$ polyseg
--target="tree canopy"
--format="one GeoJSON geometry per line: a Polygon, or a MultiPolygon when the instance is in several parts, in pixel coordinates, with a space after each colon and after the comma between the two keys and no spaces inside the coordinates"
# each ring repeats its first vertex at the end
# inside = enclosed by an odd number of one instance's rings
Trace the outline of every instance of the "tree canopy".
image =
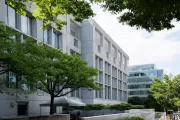
{"type": "Polygon", "coordinates": [[[167,109],[171,108],[169,109],[177,109],[175,108],[179,107],[180,99],[180,94],[179,96],[180,90],[179,86],[180,84],[180,75],[174,76],[174,77],[166,75],[164,75],[164,79],[163,81],[156,78],[154,79],[152,84],[150,90],[151,91],[153,96],[162,107],[163,105],[163,108],[167,110],[167,109]]]}
{"type": "Polygon", "coordinates": [[[62,28],[62,26],[66,24],[66,22],[62,20],[58,19],[58,15],[66,15],[68,14],[74,16],[74,19],[79,22],[95,15],[91,7],[92,2],[93,3],[99,3],[99,4],[103,9],[115,14],[119,15],[118,19],[120,23],[127,24],[127,25],[136,27],[138,29],[143,28],[141,29],[145,29],[150,32],[151,31],[160,31],[160,30],[173,28],[175,26],[171,23],[173,19],[174,20],[179,21],[180,19],[180,3],[176,0],[170,0],[172,1],[164,0],[17,0],[19,1],[11,0],[6,0],[6,3],[12,7],[16,9],[19,14],[24,15],[26,14],[26,7],[24,3],[29,3],[30,5],[34,4],[36,8],[31,12],[33,12],[33,16],[38,19],[43,21],[44,23],[43,27],[48,27],[52,22],[56,24],[57,28],[56,29],[58,30],[62,28]]]}
{"type": "Polygon", "coordinates": [[[29,38],[22,41],[15,38],[16,34],[14,34],[13,30],[7,27],[0,23],[0,65],[2,69],[0,69],[0,75],[12,72],[19,81],[14,81],[17,86],[14,87],[20,89],[25,86],[23,85],[27,85],[26,88],[29,86],[33,86],[33,88],[39,89],[51,95],[51,99],[50,114],[54,113],[53,105],[55,97],[59,97],[64,96],[80,88],[84,88],[99,89],[99,88],[94,81],[98,73],[97,69],[88,66],[86,61],[81,60],[80,56],[71,56],[57,49],[52,48],[42,43],[36,43],[33,39],[29,38]]]}

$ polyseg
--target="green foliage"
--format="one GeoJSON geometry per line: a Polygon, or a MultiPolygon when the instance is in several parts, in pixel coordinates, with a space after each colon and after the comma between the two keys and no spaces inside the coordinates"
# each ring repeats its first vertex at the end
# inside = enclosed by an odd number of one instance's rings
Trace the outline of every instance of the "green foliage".
{"type": "Polygon", "coordinates": [[[133,98],[132,96],[129,100],[128,98],[128,103],[132,104],[133,105],[142,105],[143,103],[143,101],[139,98],[141,97],[135,96],[133,98]]]}
{"type": "Polygon", "coordinates": [[[131,109],[131,104],[126,103],[122,103],[120,104],[116,104],[112,105],[111,104],[109,108],[113,110],[127,110],[131,109]]]}
{"type": "Polygon", "coordinates": [[[59,15],[68,15],[66,14],[72,15],[77,22],[81,22],[83,20],[88,18],[92,16],[94,16],[93,10],[91,8],[90,3],[94,1],[89,2],[85,0],[17,0],[19,1],[11,0],[6,0],[6,3],[12,7],[16,9],[17,13],[21,14],[22,15],[26,15],[26,8],[25,4],[34,5],[36,9],[35,8],[32,12],[32,15],[37,19],[42,20],[44,23],[43,27],[46,28],[52,23],[55,23],[56,27],[56,30],[60,30],[62,27],[62,26],[66,24],[66,22],[62,20],[58,19],[59,15]]]}
{"type": "Polygon", "coordinates": [[[161,0],[102,0],[103,2],[102,6],[104,9],[109,11],[114,14],[118,14],[121,13],[118,19],[119,19],[119,22],[132,26],[134,26],[137,28],[142,28],[147,30],[148,31],[157,31],[165,29],[169,29],[175,26],[170,22],[174,19],[178,21],[180,20],[180,4],[178,0],[163,1],[161,0]]]}
{"type": "Polygon", "coordinates": [[[164,77],[164,81],[162,81],[156,78],[153,82],[151,86],[150,91],[151,91],[153,96],[162,107],[163,105],[163,108],[167,110],[168,109],[176,109],[179,105],[179,101],[180,95],[179,96],[180,89],[179,87],[180,83],[180,75],[174,76],[172,79],[172,76],[169,76],[165,75],[164,77]]]}
{"type": "MultiPolygon", "coordinates": [[[[95,77],[98,73],[97,69],[87,66],[87,62],[81,60],[80,56],[71,56],[56,49],[47,46],[41,43],[36,44],[34,40],[30,38],[22,41],[13,39],[13,36],[16,36],[12,30],[5,26],[1,22],[0,27],[0,67],[3,67],[0,71],[0,75],[5,73],[12,72],[15,74],[18,80],[18,84],[14,84],[23,87],[25,86],[22,84],[26,84],[29,86],[33,86],[33,87],[44,91],[50,94],[52,102],[54,98],[64,96],[80,88],[84,88],[99,89],[99,88],[95,83],[95,77]]],[[[51,104],[51,110],[53,105],[53,101],[51,104]]]]}
{"type": "Polygon", "coordinates": [[[116,119],[114,120],[144,120],[144,118],[137,116],[133,117],[127,117],[116,119]]]}
{"type": "Polygon", "coordinates": [[[144,107],[144,105],[133,105],[132,104],[131,109],[143,109],[144,107]]]}
{"type": "Polygon", "coordinates": [[[84,109],[87,110],[101,110],[105,108],[105,105],[101,104],[90,104],[86,105],[84,109]]]}
{"type": "Polygon", "coordinates": [[[162,112],[165,110],[163,108],[152,95],[150,95],[145,99],[144,104],[145,108],[152,108],[156,110],[154,111],[162,112]]]}

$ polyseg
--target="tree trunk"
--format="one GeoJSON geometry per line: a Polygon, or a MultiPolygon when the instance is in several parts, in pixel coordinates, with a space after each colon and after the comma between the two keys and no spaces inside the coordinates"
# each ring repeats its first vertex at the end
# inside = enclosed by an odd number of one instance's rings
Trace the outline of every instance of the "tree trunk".
{"type": "Polygon", "coordinates": [[[51,99],[50,108],[50,115],[54,114],[55,113],[54,104],[54,95],[55,94],[51,95],[51,99]]]}

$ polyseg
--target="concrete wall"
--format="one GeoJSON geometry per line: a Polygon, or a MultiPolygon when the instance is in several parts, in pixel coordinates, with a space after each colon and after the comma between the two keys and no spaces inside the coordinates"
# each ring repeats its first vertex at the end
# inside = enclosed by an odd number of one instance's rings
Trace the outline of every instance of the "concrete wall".
{"type": "Polygon", "coordinates": [[[153,109],[134,109],[132,110],[127,110],[126,113],[112,114],[106,115],[96,116],[86,117],[82,117],[82,120],[112,120],[125,117],[129,117],[138,116],[142,117],[146,119],[147,118],[150,120],[154,120],[155,118],[155,113],[153,109]]]}
{"type": "Polygon", "coordinates": [[[121,113],[119,114],[113,114],[100,116],[86,117],[82,117],[82,120],[112,120],[124,117],[127,117],[128,115],[128,113],[121,113]]]}
{"type": "Polygon", "coordinates": [[[40,116],[26,117],[20,117],[12,118],[8,119],[10,118],[4,118],[0,120],[70,120],[70,115],[68,114],[59,114],[61,115],[57,115],[45,116],[40,116]]]}

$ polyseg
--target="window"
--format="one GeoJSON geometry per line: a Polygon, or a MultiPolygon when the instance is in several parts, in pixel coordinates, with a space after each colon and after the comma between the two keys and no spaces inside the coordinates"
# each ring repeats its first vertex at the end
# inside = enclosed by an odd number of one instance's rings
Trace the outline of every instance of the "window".
{"type": "Polygon", "coordinates": [[[113,57],[116,57],[116,51],[117,53],[115,46],[112,46],[112,53],[113,57]]]}
{"type": "MultiPolygon", "coordinates": [[[[96,93],[96,98],[103,98],[103,90],[96,90],[95,95],[96,93]]],[[[100,88],[103,88],[103,85],[102,84],[98,84],[100,88]]]]}
{"type": "Polygon", "coordinates": [[[72,29],[71,31],[71,35],[75,37],[75,33],[72,29]]]}
{"type": "Polygon", "coordinates": [[[76,90],[72,92],[71,93],[71,97],[80,97],[80,89],[79,89],[77,90],[76,90]]]}
{"type": "Polygon", "coordinates": [[[27,35],[28,31],[28,20],[26,16],[21,16],[21,28],[22,32],[26,33],[27,35]]]}
{"type": "Polygon", "coordinates": [[[17,115],[21,116],[24,115],[28,115],[28,102],[18,102],[17,105],[17,109],[18,107],[17,111],[17,115]]]}
{"type": "Polygon", "coordinates": [[[110,86],[105,86],[105,99],[111,99],[111,91],[110,86]]]}
{"type": "Polygon", "coordinates": [[[12,27],[15,28],[16,28],[16,13],[14,9],[9,6],[7,6],[7,24],[12,27]]]}
{"type": "Polygon", "coordinates": [[[99,82],[102,83],[103,83],[103,72],[99,71],[99,82]]]}
{"type": "Polygon", "coordinates": [[[46,29],[44,30],[43,31],[44,43],[48,43],[49,45],[48,38],[48,30],[46,29]]]}
{"type": "Polygon", "coordinates": [[[32,35],[32,18],[30,17],[25,16],[21,16],[21,31],[27,34],[32,35]]]}
{"type": "Polygon", "coordinates": [[[45,29],[43,32],[44,36],[43,34],[44,39],[44,43],[51,45],[52,45],[52,39],[50,39],[51,33],[51,29],[45,29]]]}
{"type": "Polygon", "coordinates": [[[113,100],[117,100],[117,89],[116,88],[112,88],[112,98],[113,100]]]}
{"type": "Polygon", "coordinates": [[[121,61],[121,54],[118,50],[118,60],[121,61]]]}
{"type": "Polygon", "coordinates": [[[16,76],[13,72],[9,72],[8,75],[8,87],[11,88],[17,88],[18,86],[17,85],[16,76]]]}
{"type": "Polygon", "coordinates": [[[96,30],[95,34],[95,38],[96,42],[99,46],[103,46],[102,39],[102,34],[98,31],[96,30]]]}
{"type": "Polygon", "coordinates": [[[78,48],[78,41],[75,37],[74,40],[74,46],[78,48]]]}
{"type": "Polygon", "coordinates": [[[98,46],[98,52],[100,53],[101,52],[101,48],[99,44],[98,46]]]}
{"type": "Polygon", "coordinates": [[[62,34],[59,34],[54,31],[53,34],[52,41],[53,47],[59,49],[60,47],[60,35],[62,34]]]}
{"type": "Polygon", "coordinates": [[[110,52],[110,43],[105,37],[104,43],[104,47],[107,52],[110,52]]]}

